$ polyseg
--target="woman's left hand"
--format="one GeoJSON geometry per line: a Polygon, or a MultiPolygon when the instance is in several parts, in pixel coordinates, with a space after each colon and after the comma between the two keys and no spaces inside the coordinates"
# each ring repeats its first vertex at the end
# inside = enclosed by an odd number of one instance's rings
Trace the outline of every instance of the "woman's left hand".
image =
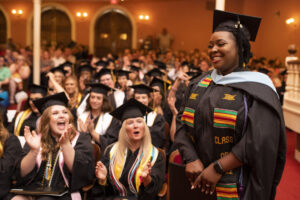
{"type": "Polygon", "coordinates": [[[150,176],[152,169],[151,162],[148,162],[147,165],[144,166],[142,170],[141,177],[139,178],[141,178],[144,185],[145,186],[147,186],[152,180],[151,176],[150,176]]]}
{"type": "Polygon", "coordinates": [[[70,143],[70,134],[72,130],[72,126],[70,123],[67,128],[68,129],[64,131],[64,132],[60,137],[58,143],[59,141],[60,146],[62,146],[66,144],[70,143]]]}
{"type": "Polygon", "coordinates": [[[217,173],[214,168],[213,163],[203,170],[201,174],[197,177],[192,186],[192,188],[196,188],[197,187],[201,188],[201,191],[206,193],[204,194],[210,194],[212,195],[215,189],[216,185],[220,179],[221,179],[222,175],[217,173]]]}

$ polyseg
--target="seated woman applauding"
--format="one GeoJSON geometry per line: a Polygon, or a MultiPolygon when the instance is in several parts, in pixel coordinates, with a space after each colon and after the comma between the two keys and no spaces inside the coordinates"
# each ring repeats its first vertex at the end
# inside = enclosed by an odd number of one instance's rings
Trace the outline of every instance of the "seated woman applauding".
{"type": "Polygon", "coordinates": [[[24,191],[32,191],[21,195],[17,195],[12,199],[32,199],[32,195],[36,195],[36,191],[46,192],[42,195],[34,197],[35,200],[62,199],[81,199],[79,191],[84,186],[90,183],[93,178],[93,172],[94,160],[93,149],[90,136],[87,134],[81,134],[77,132],[73,124],[73,118],[67,107],[68,100],[64,93],[60,93],[33,101],[42,114],[38,126],[38,134],[34,131],[30,132],[29,127],[25,127],[24,134],[26,142],[23,158],[17,163],[17,176],[18,182],[22,187],[24,191]],[[59,197],[50,197],[49,195],[65,189],[65,194],[59,197]]]}
{"type": "Polygon", "coordinates": [[[97,163],[96,172],[96,176],[99,180],[99,184],[106,186],[106,196],[119,196],[131,198],[136,197],[143,200],[147,199],[151,200],[155,199],[161,188],[164,180],[165,166],[164,158],[157,149],[152,144],[149,129],[145,123],[143,116],[152,110],[135,99],[131,99],[111,113],[113,116],[122,121],[122,127],[120,131],[118,141],[107,148],[103,159],[97,163]]]}

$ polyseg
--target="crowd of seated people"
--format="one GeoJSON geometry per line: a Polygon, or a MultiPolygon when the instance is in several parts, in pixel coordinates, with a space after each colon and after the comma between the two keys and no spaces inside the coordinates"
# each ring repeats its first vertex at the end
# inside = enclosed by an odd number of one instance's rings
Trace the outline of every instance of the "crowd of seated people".
{"type": "MultiPolygon", "coordinates": [[[[155,199],[159,192],[164,181],[163,177],[166,171],[166,161],[157,149],[162,149],[168,155],[177,148],[174,142],[174,136],[176,129],[176,116],[183,100],[185,92],[191,80],[213,68],[206,53],[196,49],[190,52],[182,51],[168,51],[162,54],[154,50],[126,50],[117,56],[110,54],[101,58],[88,56],[83,52],[78,51],[77,47],[60,47],[54,48],[43,48],[41,55],[41,85],[32,85],[32,52],[28,49],[13,50],[7,49],[0,53],[0,81],[1,93],[6,92],[9,103],[0,105],[19,104],[17,113],[6,128],[0,124],[0,183],[6,187],[0,199],[32,199],[32,194],[28,194],[8,191],[12,188],[22,188],[29,185],[35,188],[45,187],[52,188],[52,193],[63,188],[65,193],[58,198],[52,198],[48,195],[39,195],[34,199],[77,199],[83,195],[82,187],[91,183],[96,186],[88,192],[88,199],[99,199],[109,196],[122,196],[135,197],[141,199],[155,199]],[[101,161],[94,159],[92,143],[97,144],[101,152],[101,161]],[[26,102],[26,106],[21,106],[21,102],[26,102]],[[22,145],[19,146],[16,135],[22,145]],[[10,145],[16,146],[12,151],[10,145]]],[[[279,66],[278,60],[268,61],[263,58],[253,58],[247,68],[268,74],[272,79],[277,89],[281,92],[284,85],[284,71],[279,66]]]]}

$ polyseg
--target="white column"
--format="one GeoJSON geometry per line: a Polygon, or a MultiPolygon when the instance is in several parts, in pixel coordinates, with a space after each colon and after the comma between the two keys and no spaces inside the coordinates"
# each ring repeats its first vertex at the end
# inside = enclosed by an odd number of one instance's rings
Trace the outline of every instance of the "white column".
{"type": "Polygon", "coordinates": [[[215,7],[216,5],[215,9],[217,10],[221,10],[224,11],[225,9],[225,0],[216,0],[216,1],[215,7]]]}
{"type": "Polygon", "coordinates": [[[41,0],[33,0],[34,6],[33,25],[33,40],[34,38],[33,45],[33,81],[34,83],[39,85],[40,83],[40,46],[41,28],[41,0]]]}

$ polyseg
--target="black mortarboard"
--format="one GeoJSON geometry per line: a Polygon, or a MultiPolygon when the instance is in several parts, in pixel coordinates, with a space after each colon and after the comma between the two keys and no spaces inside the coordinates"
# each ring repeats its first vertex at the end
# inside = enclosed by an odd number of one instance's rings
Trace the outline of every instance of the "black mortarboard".
{"type": "Polygon", "coordinates": [[[57,67],[53,68],[50,70],[53,74],[55,72],[60,72],[65,75],[67,72],[68,71],[64,70],[64,65],[62,64],[57,67]]]}
{"type": "Polygon", "coordinates": [[[119,107],[112,112],[110,114],[114,117],[122,121],[122,122],[127,119],[131,118],[142,117],[153,110],[133,98],[132,98],[119,107]]]}
{"type": "Polygon", "coordinates": [[[154,77],[150,84],[150,87],[157,86],[159,87],[162,94],[166,95],[166,93],[168,89],[171,84],[170,84],[167,82],[162,80],[155,77],[154,77]]]}
{"type": "Polygon", "coordinates": [[[61,65],[65,66],[63,67],[68,66],[72,68],[73,67],[73,63],[72,63],[68,61],[67,61],[61,65]]]}
{"type": "Polygon", "coordinates": [[[132,58],[131,63],[139,63],[139,60],[137,59],[133,59],[132,58]]]}
{"type": "Polygon", "coordinates": [[[87,64],[82,65],[78,66],[78,70],[77,68],[78,73],[81,73],[83,71],[88,71],[92,72],[94,69],[91,65],[87,64]]]}
{"type": "Polygon", "coordinates": [[[112,70],[106,68],[102,68],[95,76],[96,79],[100,79],[103,75],[109,74],[113,76],[112,71],[112,70]]]}
{"type": "Polygon", "coordinates": [[[146,75],[151,77],[155,77],[159,76],[159,77],[165,74],[157,68],[155,68],[151,70],[144,75],[146,75]]]}
{"type": "Polygon", "coordinates": [[[109,63],[104,61],[100,60],[96,62],[95,65],[97,66],[101,66],[106,67],[108,64],[109,63]]]}
{"type": "Polygon", "coordinates": [[[155,90],[152,89],[152,88],[144,84],[138,84],[140,85],[135,85],[129,86],[134,89],[134,93],[141,94],[148,94],[148,95],[155,90]]]}
{"type": "Polygon", "coordinates": [[[89,83],[85,85],[92,87],[91,88],[90,92],[93,92],[102,94],[106,96],[107,96],[107,93],[112,90],[113,90],[113,89],[103,84],[99,83],[89,83]]]}
{"type": "Polygon", "coordinates": [[[128,77],[131,72],[130,71],[122,70],[115,70],[115,74],[118,76],[126,76],[128,79],[128,77]]]}
{"type": "Polygon", "coordinates": [[[30,87],[30,93],[39,93],[43,95],[44,96],[46,96],[48,89],[46,87],[34,84],[33,83],[30,87]]]}
{"type": "Polygon", "coordinates": [[[68,103],[68,99],[64,92],[63,92],[52,95],[48,96],[47,96],[43,98],[38,99],[34,101],[33,100],[34,105],[38,108],[39,112],[42,114],[45,109],[51,106],[56,105],[61,105],[67,107],[68,103]]]}
{"type": "Polygon", "coordinates": [[[130,69],[131,71],[135,71],[139,72],[140,68],[135,66],[136,65],[130,65],[130,69]]]}
{"type": "Polygon", "coordinates": [[[186,64],[189,68],[190,66],[189,62],[185,61],[184,60],[181,64],[181,66],[186,66],[186,64]]]}
{"type": "Polygon", "coordinates": [[[213,32],[215,32],[215,31],[220,24],[227,22],[235,22],[233,23],[228,23],[228,26],[236,26],[237,29],[238,27],[238,20],[242,26],[239,27],[242,28],[246,27],[246,28],[250,34],[250,40],[254,42],[258,31],[261,20],[261,18],[257,17],[244,15],[240,14],[227,12],[218,10],[216,10],[214,11],[213,22],[213,32]]]}
{"type": "Polygon", "coordinates": [[[159,69],[166,70],[166,64],[160,61],[156,60],[155,62],[154,60],[154,65],[156,65],[159,69]]]}
{"type": "Polygon", "coordinates": [[[82,59],[79,61],[79,65],[89,65],[90,63],[91,62],[87,59],[82,59]]]}

